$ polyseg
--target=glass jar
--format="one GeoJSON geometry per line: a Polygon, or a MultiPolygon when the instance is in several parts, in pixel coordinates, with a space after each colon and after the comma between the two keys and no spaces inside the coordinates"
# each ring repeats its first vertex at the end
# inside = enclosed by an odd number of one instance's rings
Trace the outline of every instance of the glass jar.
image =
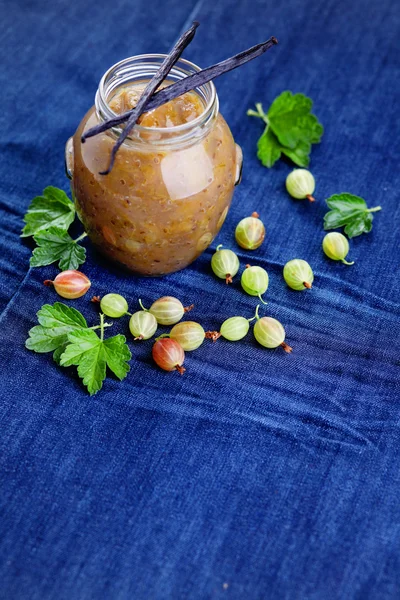
{"type": "MultiPolygon", "coordinates": [[[[227,215],[235,186],[239,182],[242,164],[242,151],[235,143],[229,128],[219,111],[218,97],[213,83],[208,83],[194,90],[201,100],[202,112],[190,121],[172,127],[148,127],[137,124],[118,152],[113,169],[107,176],[98,174],[107,168],[111,150],[122,129],[115,128],[81,142],[82,132],[116,115],[110,108],[110,103],[118,91],[127,86],[143,85],[152,77],[165,57],[164,55],[141,55],[124,60],[111,67],[102,78],[95,99],[95,103],[82,120],[74,136],[68,140],[66,148],[66,169],[70,177],[78,215],[93,244],[105,255],[136,273],[149,276],[162,275],[182,269],[198,257],[211,243],[219,231],[227,215]]],[[[181,58],[170,72],[166,83],[172,83],[200,70],[197,66],[181,58]]]]}

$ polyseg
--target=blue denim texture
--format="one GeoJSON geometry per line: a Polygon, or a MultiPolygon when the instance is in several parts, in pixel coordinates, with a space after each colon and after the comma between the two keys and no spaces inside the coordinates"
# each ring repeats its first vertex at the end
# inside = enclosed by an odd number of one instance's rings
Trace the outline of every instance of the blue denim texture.
{"type": "MultiPolygon", "coordinates": [[[[282,600],[380,600],[400,598],[400,449],[399,160],[399,8],[393,0],[307,0],[133,1],[19,1],[2,4],[1,61],[0,297],[1,307],[0,351],[1,393],[0,480],[0,597],[5,600],[282,600]],[[203,67],[275,34],[281,43],[265,56],[217,81],[220,107],[245,155],[244,174],[224,227],[210,249],[188,269],[161,279],[140,279],[115,270],[89,246],[84,272],[91,278],[93,294],[123,293],[133,309],[138,296],[147,304],[165,293],[196,305],[191,317],[214,330],[230,315],[252,316],[257,300],[242,293],[238,277],[230,288],[210,274],[210,259],[217,243],[236,249],[232,233],[238,220],[257,209],[268,229],[265,244],[252,254],[238,251],[242,265],[248,262],[266,267],[270,275],[266,312],[284,323],[293,354],[263,349],[249,335],[242,343],[209,342],[187,356],[185,376],[160,372],[151,361],[151,342],[132,344],[131,372],[122,384],[109,376],[101,393],[90,399],[73,370],[57,368],[49,355],[36,355],[24,349],[24,341],[41,305],[58,299],[41,281],[56,276],[56,267],[28,270],[31,242],[19,239],[22,217],[32,197],[49,184],[69,189],[63,170],[64,144],[93,102],[98,81],[107,68],[124,57],[145,52],[165,52],[194,17],[202,24],[185,56],[203,67]],[[317,181],[316,204],[293,201],[283,189],[290,166],[282,161],[269,171],[256,160],[256,143],[262,123],[246,117],[245,111],[259,100],[266,106],[285,88],[311,96],[325,132],[321,145],[313,148],[311,166],[317,181]],[[321,251],[326,196],[346,190],[365,197],[370,206],[382,204],[371,233],[350,241],[352,268],[328,260],[321,251]],[[316,275],[313,291],[299,294],[287,288],[282,279],[283,264],[296,256],[310,261],[316,275]]],[[[96,308],[84,298],[74,302],[92,324],[97,320],[96,308]]],[[[114,321],[113,333],[128,333],[127,320],[114,321]]]]}

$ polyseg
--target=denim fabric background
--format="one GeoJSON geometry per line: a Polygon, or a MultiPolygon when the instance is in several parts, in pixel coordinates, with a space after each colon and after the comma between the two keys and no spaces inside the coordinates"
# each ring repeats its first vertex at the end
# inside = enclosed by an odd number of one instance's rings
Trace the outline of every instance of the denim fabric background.
{"type": "MultiPolygon", "coordinates": [[[[18,0],[1,4],[1,180],[0,294],[1,310],[0,598],[6,600],[263,600],[398,599],[400,595],[400,452],[399,229],[400,225],[399,128],[399,8],[393,0],[219,0],[166,0],[60,1],[18,0]],[[27,269],[32,243],[19,239],[22,217],[32,197],[48,185],[70,188],[64,174],[64,144],[92,103],[100,76],[110,65],[127,56],[148,52],[165,52],[194,17],[202,24],[185,56],[203,67],[275,34],[281,43],[265,56],[217,81],[221,109],[245,155],[244,175],[227,220],[214,245],[187,270],[158,280],[139,279],[114,270],[89,247],[84,270],[93,282],[92,293],[121,292],[134,308],[138,296],[147,304],[166,293],[197,304],[191,316],[210,329],[217,329],[224,318],[237,314],[252,316],[256,302],[240,290],[239,278],[229,288],[210,274],[210,258],[218,242],[234,248],[233,231],[238,220],[257,209],[267,226],[266,243],[255,253],[238,252],[242,263],[259,263],[270,272],[267,313],[284,322],[292,355],[260,348],[249,335],[243,343],[208,342],[187,357],[185,376],[162,373],[150,360],[151,342],[132,344],[131,372],[122,384],[110,376],[98,396],[88,397],[74,371],[58,368],[49,356],[25,351],[23,343],[41,305],[58,299],[41,281],[55,276],[57,268],[27,269]],[[321,145],[313,149],[311,167],[317,181],[316,204],[293,201],[284,191],[284,180],[291,167],[282,161],[269,171],[261,166],[254,153],[262,124],[244,113],[257,100],[267,105],[284,89],[310,94],[326,131],[321,145]],[[327,260],[321,250],[324,198],[343,190],[358,194],[384,209],[376,215],[372,233],[351,241],[352,268],[327,260]],[[281,275],[284,262],[297,256],[309,260],[315,271],[313,291],[301,294],[287,289],[281,275]]],[[[94,324],[96,309],[85,297],[73,303],[94,324]]],[[[128,331],[126,319],[114,324],[113,333],[128,331]]]]}

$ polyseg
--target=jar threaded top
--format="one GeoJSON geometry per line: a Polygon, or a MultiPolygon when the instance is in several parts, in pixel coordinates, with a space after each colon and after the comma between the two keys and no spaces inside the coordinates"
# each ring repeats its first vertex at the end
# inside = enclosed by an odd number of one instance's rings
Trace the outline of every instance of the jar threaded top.
{"type": "MultiPolygon", "coordinates": [[[[204,111],[192,120],[178,125],[167,127],[148,127],[136,124],[128,138],[129,142],[169,147],[198,141],[207,135],[219,111],[218,97],[213,82],[208,82],[192,91],[199,96],[204,106],[204,111]]],[[[144,54],[125,59],[115,64],[103,75],[96,94],[95,103],[96,111],[99,121],[105,121],[118,115],[110,108],[110,102],[119,89],[138,83],[142,84],[151,79],[158,69],[166,56],[162,54],[144,54]]],[[[177,62],[168,75],[165,81],[169,83],[173,83],[201,70],[197,65],[181,58],[177,62]]],[[[114,135],[119,135],[122,129],[118,126],[110,130],[114,135]]]]}

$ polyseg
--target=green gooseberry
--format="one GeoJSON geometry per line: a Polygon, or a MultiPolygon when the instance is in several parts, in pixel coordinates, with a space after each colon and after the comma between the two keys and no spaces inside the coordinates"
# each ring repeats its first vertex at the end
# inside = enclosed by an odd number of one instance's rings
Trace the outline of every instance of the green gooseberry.
{"type": "Polygon", "coordinates": [[[262,303],[266,304],[266,302],[262,299],[261,295],[265,293],[268,287],[269,281],[268,273],[262,267],[246,265],[246,268],[242,274],[241,280],[241,284],[244,291],[250,295],[254,296],[258,296],[262,303]]]}
{"type": "Polygon", "coordinates": [[[288,192],[293,198],[300,199],[307,199],[312,202],[316,201],[312,195],[315,189],[315,180],[311,172],[306,169],[295,169],[286,177],[286,188],[288,192]]]}
{"type": "Polygon", "coordinates": [[[345,259],[349,251],[349,244],[347,238],[342,234],[338,232],[332,232],[325,235],[322,246],[324,252],[327,256],[333,260],[340,261],[347,265],[353,265],[355,261],[351,262],[347,262],[345,259]]]}
{"type": "Polygon", "coordinates": [[[100,308],[103,313],[107,316],[114,318],[118,318],[123,316],[128,313],[128,304],[125,298],[119,294],[109,293],[102,297],[100,303],[100,308]]]}
{"type": "Polygon", "coordinates": [[[216,251],[212,257],[211,262],[211,266],[213,271],[216,276],[220,278],[225,280],[227,284],[232,283],[232,278],[237,274],[240,265],[239,260],[237,256],[232,250],[226,249],[221,250],[222,246],[223,245],[219,245],[216,249],[216,251]]]}
{"type": "Polygon", "coordinates": [[[150,312],[143,310],[134,313],[131,317],[129,323],[129,328],[135,340],[146,340],[152,337],[155,333],[157,329],[157,321],[155,317],[150,312]]]}
{"type": "Polygon", "coordinates": [[[254,250],[261,246],[265,237],[265,226],[259,218],[258,212],[253,212],[251,216],[243,219],[237,225],[235,232],[235,239],[239,246],[247,250],[254,250]]]}
{"type": "Polygon", "coordinates": [[[159,324],[164,325],[173,325],[181,320],[184,314],[192,309],[194,305],[184,307],[180,300],[174,297],[164,296],[155,301],[151,306],[150,309],[146,309],[143,305],[141,300],[139,298],[139,303],[142,309],[142,310],[150,312],[156,319],[159,324]]]}
{"type": "Polygon", "coordinates": [[[257,306],[256,317],[257,320],[253,330],[255,338],[259,344],[267,348],[276,348],[280,346],[288,353],[292,352],[292,348],[285,343],[285,329],[279,321],[271,317],[264,317],[260,318],[258,315],[258,308],[257,306]]]}
{"type": "Polygon", "coordinates": [[[192,351],[198,348],[203,342],[205,338],[205,332],[202,326],[198,323],[191,321],[184,321],[177,324],[170,330],[169,337],[179,343],[184,351],[192,351]]]}
{"type": "Polygon", "coordinates": [[[220,335],[229,341],[238,341],[244,338],[248,332],[249,328],[249,319],[239,316],[229,318],[222,323],[220,330],[220,335]]]}
{"type": "Polygon", "coordinates": [[[305,260],[299,259],[293,259],[285,264],[283,271],[283,277],[288,286],[294,290],[300,291],[307,289],[311,289],[314,278],[313,272],[309,264],[305,260]]]}
{"type": "Polygon", "coordinates": [[[249,319],[247,319],[241,316],[235,316],[227,319],[222,323],[221,327],[219,332],[215,331],[210,331],[206,332],[206,337],[211,339],[215,342],[219,337],[223,337],[229,341],[238,341],[244,338],[248,332],[249,328],[249,323],[257,318],[255,316],[249,319]]]}

